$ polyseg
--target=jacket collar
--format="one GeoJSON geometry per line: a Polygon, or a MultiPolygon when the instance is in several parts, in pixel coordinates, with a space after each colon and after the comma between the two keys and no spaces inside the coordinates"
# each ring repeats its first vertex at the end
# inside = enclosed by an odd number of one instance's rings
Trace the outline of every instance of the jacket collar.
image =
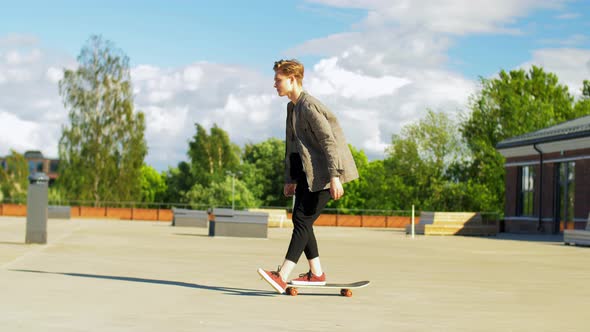
{"type": "Polygon", "coordinates": [[[295,106],[300,105],[300,103],[304,100],[306,96],[306,92],[304,91],[302,91],[299,96],[296,102],[297,103],[294,103],[291,101],[290,100],[288,105],[291,110],[294,110],[295,106]]]}

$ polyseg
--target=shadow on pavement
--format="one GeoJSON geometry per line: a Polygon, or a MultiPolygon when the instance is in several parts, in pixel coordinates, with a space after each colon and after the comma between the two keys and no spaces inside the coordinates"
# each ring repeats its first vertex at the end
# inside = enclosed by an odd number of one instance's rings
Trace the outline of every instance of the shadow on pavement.
{"type": "Polygon", "coordinates": [[[205,237],[209,237],[209,235],[207,234],[200,234],[184,233],[174,233],[174,235],[181,236],[188,236],[205,237]]]}
{"type": "Polygon", "coordinates": [[[266,297],[279,295],[278,293],[269,291],[264,291],[249,289],[227,287],[215,286],[210,286],[191,283],[173,281],[141,278],[116,276],[101,275],[89,274],[75,273],[53,272],[32,270],[10,269],[10,271],[19,272],[36,273],[62,275],[76,277],[102,279],[133,282],[147,283],[183,287],[208,290],[213,291],[223,292],[228,295],[253,296],[266,296],[266,297]]]}
{"type": "Polygon", "coordinates": [[[548,235],[538,234],[527,234],[505,233],[499,233],[494,237],[483,237],[492,240],[504,240],[515,241],[538,242],[544,242],[548,244],[563,244],[563,234],[552,234],[548,235]]]}
{"type": "Polygon", "coordinates": [[[0,241],[0,245],[27,245],[29,245],[23,242],[12,242],[0,241]]]}

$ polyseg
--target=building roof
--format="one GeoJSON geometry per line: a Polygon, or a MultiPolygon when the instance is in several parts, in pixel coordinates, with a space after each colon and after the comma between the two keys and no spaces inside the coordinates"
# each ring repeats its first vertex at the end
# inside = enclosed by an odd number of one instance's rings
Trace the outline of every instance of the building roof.
{"type": "Polygon", "coordinates": [[[588,115],[533,132],[503,140],[496,145],[496,149],[503,149],[522,146],[559,141],[584,137],[590,137],[590,115],[588,115]]]}
{"type": "Polygon", "coordinates": [[[43,155],[40,151],[36,151],[36,150],[34,151],[26,151],[24,155],[25,158],[28,159],[44,159],[43,155]]]}

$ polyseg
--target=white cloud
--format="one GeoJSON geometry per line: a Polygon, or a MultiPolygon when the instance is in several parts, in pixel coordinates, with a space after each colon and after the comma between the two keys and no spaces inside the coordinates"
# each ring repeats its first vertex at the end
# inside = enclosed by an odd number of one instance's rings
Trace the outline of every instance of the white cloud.
{"type": "Polygon", "coordinates": [[[382,96],[391,95],[401,87],[410,83],[409,79],[386,75],[378,77],[373,77],[341,68],[338,64],[338,58],[332,57],[321,61],[314,66],[313,72],[314,76],[311,80],[310,84],[310,88],[317,93],[325,95],[330,94],[337,94],[345,98],[351,98],[359,100],[364,100],[382,96]]]}
{"type": "Polygon", "coordinates": [[[62,79],[64,74],[64,70],[63,68],[49,67],[46,72],[46,78],[52,83],[57,83],[62,79]]]}
{"type": "Polygon", "coordinates": [[[146,138],[150,150],[147,162],[161,169],[176,165],[180,160],[185,160],[189,141],[195,133],[195,122],[209,129],[214,123],[229,132],[231,140],[240,145],[249,142],[258,142],[270,137],[284,137],[284,118],[286,101],[282,101],[273,95],[271,72],[266,76],[246,68],[202,62],[197,62],[185,67],[164,69],[159,67],[142,65],[132,69],[136,107],[146,113],[146,138]]]}
{"type": "Polygon", "coordinates": [[[9,51],[4,55],[6,64],[11,65],[17,65],[30,64],[35,62],[39,60],[42,55],[40,50],[35,48],[31,50],[27,53],[22,52],[14,49],[9,51]]]}
{"type": "Polygon", "coordinates": [[[557,16],[556,17],[557,19],[564,20],[570,20],[575,19],[581,17],[581,14],[579,13],[575,13],[569,12],[571,13],[564,13],[557,16]]]}
{"type": "Polygon", "coordinates": [[[36,36],[23,34],[8,34],[6,35],[0,36],[0,48],[7,47],[24,47],[35,46],[40,42],[36,36]]]}
{"type": "Polygon", "coordinates": [[[0,155],[6,155],[10,153],[10,148],[22,153],[27,150],[41,149],[44,154],[49,157],[57,157],[57,146],[51,143],[57,138],[53,135],[54,131],[46,131],[47,128],[37,122],[23,120],[13,114],[0,109],[0,132],[3,132],[0,136],[0,155]]]}
{"type": "Polygon", "coordinates": [[[73,59],[39,49],[37,37],[23,35],[8,35],[0,38],[0,133],[0,155],[6,154],[10,149],[15,149],[21,153],[28,149],[41,150],[46,156],[57,157],[57,143],[60,133],[61,125],[67,118],[67,113],[63,107],[58,91],[56,82],[60,79],[59,69],[71,65],[73,59]]]}
{"type": "Polygon", "coordinates": [[[397,26],[415,26],[429,31],[454,34],[483,33],[519,33],[516,29],[509,27],[517,18],[525,16],[535,9],[560,8],[569,0],[498,0],[494,1],[482,0],[465,1],[461,0],[401,0],[397,1],[383,0],[307,0],[309,2],[344,8],[356,8],[365,9],[369,12],[363,24],[366,27],[390,25],[397,26]]]}
{"type": "Polygon", "coordinates": [[[564,47],[572,47],[584,44],[585,43],[589,40],[589,37],[583,34],[573,34],[568,37],[559,39],[544,39],[539,42],[541,42],[546,44],[550,44],[557,45],[564,47]]]}

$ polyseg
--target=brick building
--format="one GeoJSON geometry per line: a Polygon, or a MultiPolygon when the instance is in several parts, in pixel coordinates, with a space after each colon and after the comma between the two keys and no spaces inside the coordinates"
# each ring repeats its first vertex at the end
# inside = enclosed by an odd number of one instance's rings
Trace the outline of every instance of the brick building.
{"type": "MultiPolygon", "coordinates": [[[[27,161],[30,175],[37,172],[43,172],[47,174],[50,178],[49,185],[53,183],[58,176],[59,159],[45,158],[40,151],[28,151],[24,153],[24,157],[27,161]]],[[[6,170],[6,163],[5,161],[6,157],[0,157],[0,167],[6,170]]]]}
{"type": "Polygon", "coordinates": [[[497,144],[496,148],[506,158],[505,167],[505,231],[520,233],[559,233],[565,229],[579,229],[584,227],[590,210],[590,116],[585,116],[534,132],[507,139],[497,144]]]}

